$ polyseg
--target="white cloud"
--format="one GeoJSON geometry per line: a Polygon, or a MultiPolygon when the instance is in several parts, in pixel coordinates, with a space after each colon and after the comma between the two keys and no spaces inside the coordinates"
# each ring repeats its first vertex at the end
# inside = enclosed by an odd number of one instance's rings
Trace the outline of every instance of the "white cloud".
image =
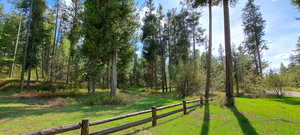
{"type": "Polygon", "coordinates": [[[67,6],[70,6],[72,2],[72,0],[64,0],[67,6]]]}

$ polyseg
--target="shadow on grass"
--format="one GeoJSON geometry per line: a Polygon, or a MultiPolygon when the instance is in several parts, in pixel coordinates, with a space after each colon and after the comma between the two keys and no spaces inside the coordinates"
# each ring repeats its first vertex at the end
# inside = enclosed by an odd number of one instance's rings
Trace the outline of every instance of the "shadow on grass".
{"type": "MultiPolygon", "coordinates": [[[[181,113],[183,112],[179,112],[177,113],[164,118],[158,120],[158,122],[156,126],[156,127],[161,125],[166,124],[177,119],[186,116],[183,114],[181,113]]],[[[133,135],[137,134],[142,131],[146,131],[152,128],[154,128],[150,125],[145,127],[144,127],[140,129],[138,129],[128,133],[125,134],[127,135],[133,135]]],[[[186,115],[189,115],[191,113],[197,109],[198,108],[193,108],[188,110],[186,115]]]]}
{"type": "Polygon", "coordinates": [[[258,134],[255,129],[251,124],[249,120],[240,112],[239,111],[236,107],[231,107],[230,110],[231,110],[238,121],[243,133],[245,134],[243,135],[258,135],[258,134]]]}
{"type": "MultiPolygon", "coordinates": [[[[153,106],[160,106],[172,103],[178,100],[173,99],[157,97],[151,96],[153,97],[144,97],[132,100],[126,105],[115,106],[103,105],[85,106],[78,103],[64,106],[62,107],[45,107],[36,103],[47,100],[44,98],[12,98],[11,95],[14,94],[14,91],[0,91],[0,119],[13,118],[32,116],[39,116],[44,114],[53,113],[66,113],[79,112],[83,112],[82,117],[87,117],[96,116],[100,112],[105,114],[113,111],[115,115],[119,115],[149,109],[153,106]]],[[[76,97],[77,98],[84,98],[86,96],[76,97]]]]}
{"type": "Polygon", "coordinates": [[[272,98],[273,101],[281,102],[286,104],[295,105],[300,105],[300,98],[288,97],[282,97],[280,98],[272,98]]]}
{"type": "Polygon", "coordinates": [[[204,116],[202,124],[201,131],[200,135],[208,135],[209,132],[210,118],[209,103],[206,103],[204,107],[204,114],[203,118],[204,116]]]}
{"type": "MultiPolygon", "coordinates": [[[[272,101],[275,101],[291,105],[300,105],[300,98],[294,97],[279,97],[273,96],[275,97],[262,98],[264,99],[268,99],[272,101]]],[[[240,96],[242,97],[238,97],[240,98],[255,99],[257,99],[250,96],[240,96]]]]}

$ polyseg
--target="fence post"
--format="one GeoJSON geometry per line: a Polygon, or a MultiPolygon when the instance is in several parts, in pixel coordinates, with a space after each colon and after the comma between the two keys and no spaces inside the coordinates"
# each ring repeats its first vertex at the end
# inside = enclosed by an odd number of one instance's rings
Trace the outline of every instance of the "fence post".
{"type": "Polygon", "coordinates": [[[85,118],[87,119],[82,119],[81,128],[81,135],[89,135],[89,119],[85,118]]]}
{"type": "Polygon", "coordinates": [[[154,105],[152,108],[151,106],[152,112],[152,125],[153,127],[157,125],[157,111],[156,113],[157,109],[154,105]]]}
{"type": "Polygon", "coordinates": [[[201,95],[200,100],[200,104],[202,107],[203,103],[203,97],[201,95]]]}
{"type": "Polygon", "coordinates": [[[186,101],[183,101],[183,110],[184,116],[187,112],[186,103],[186,101]]]}

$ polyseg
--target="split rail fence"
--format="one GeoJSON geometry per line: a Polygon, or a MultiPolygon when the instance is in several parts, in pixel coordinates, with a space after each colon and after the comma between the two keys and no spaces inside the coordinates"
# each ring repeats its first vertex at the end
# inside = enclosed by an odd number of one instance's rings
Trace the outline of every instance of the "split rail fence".
{"type": "MultiPolygon", "coordinates": [[[[81,123],[62,126],[55,128],[44,129],[39,131],[25,134],[23,135],[50,135],[62,133],[79,129],[81,129],[81,135],[104,135],[117,132],[126,129],[140,125],[150,122],[152,122],[153,127],[157,125],[157,123],[158,119],[163,118],[176,113],[181,112],[185,115],[189,109],[192,109],[196,107],[204,105],[204,101],[208,101],[202,98],[200,99],[193,100],[187,101],[183,101],[180,103],[169,105],[157,107],[154,106],[150,108],[152,109],[132,113],[114,117],[103,120],[91,122],[90,123],[89,119],[82,119],[81,123]],[[141,120],[129,123],[119,126],[92,133],[89,133],[89,127],[98,125],[110,122],[127,118],[143,114],[147,114],[145,113],[152,113],[151,117],[141,120]],[[178,106],[182,106],[182,108],[169,112],[159,115],[157,115],[157,112],[166,109],[176,107],[178,106]],[[192,103],[199,103],[191,106],[187,106],[192,103]]],[[[213,99],[209,99],[209,102],[211,100],[213,99]]]]}

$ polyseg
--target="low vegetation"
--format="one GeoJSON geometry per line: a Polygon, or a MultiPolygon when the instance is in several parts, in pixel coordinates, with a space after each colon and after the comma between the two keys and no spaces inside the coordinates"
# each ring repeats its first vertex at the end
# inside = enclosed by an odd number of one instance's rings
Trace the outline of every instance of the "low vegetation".
{"type": "MultiPolygon", "coordinates": [[[[83,90],[79,90],[73,93],[66,91],[49,93],[45,92],[31,91],[21,92],[16,94],[14,90],[0,90],[0,115],[1,119],[0,134],[15,134],[36,131],[42,129],[56,127],[69,124],[78,123],[82,118],[89,118],[93,121],[112,117],[133,112],[149,109],[153,106],[179,103],[183,99],[168,97],[161,93],[147,91],[150,89],[131,89],[125,90],[117,95],[123,95],[117,99],[108,98],[108,90],[96,89],[96,95],[90,95],[83,90]],[[100,98],[104,98],[102,101],[100,98]]],[[[184,116],[181,113],[159,120],[157,127],[152,128],[150,123],[116,133],[117,134],[143,134],[166,135],[170,134],[175,135],[180,135],[185,133],[192,134],[242,134],[251,134],[255,133],[264,135],[275,134],[300,134],[299,126],[300,122],[299,115],[299,111],[300,99],[288,97],[280,98],[273,97],[267,98],[253,98],[246,96],[241,97],[236,99],[236,108],[231,109],[223,106],[224,102],[221,97],[222,93],[215,93],[218,95],[213,102],[206,106],[200,107],[184,116]]],[[[150,114],[143,115],[109,123],[91,128],[92,132],[149,117],[150,114]]],[[[79,134],[80,131],[67,132],[64,134],[79,134]]],[[[169,109],[159,113],[170,111],[169,109]]],[[[198,97],[188,97],[194,99],[198,97]]]]}
{"type": "MultiPolygon", "coordinates": [[[[116,134],[142,134],[173,135],[198,134],[205,135],[209,134],[248,135],[275,135],[279,134],[300,135],[300,129],[300,37],[289,36],[288,31],[295,30],[294,26],[278,28],[268,26],[270,17],[265,16],[265,8],[273,4],[260,6],[261,2],[253,0],[183,0],[174,8],[164,7],[160,4],[161,0],[145,0],[141,3],[137,0],[5,0],[0,2],[0,134],[18,134],[80,122],[84,118],[89,118],[93,121],[129,113],[153,108],[153,126],[155,125],[155,106],[167,105],[182,102],[184,113],[186,104],[183,100],[204,98],[207,102],[211,97],[215,100],[197,109],[192,110],[185,116],[180,113],[159,120],[159,124],[155,127],[147,124],[122,131],[116,134]],[[220,27],[213,28],[213,21],[224,28],[224,41],[218,37],[213,37],[215,29],[220,27]],[[235,26],[234,33],[244,33],[237,36],[231,36],[230,15],[240,15],[239,20],[233,22],[235,26]],[[290,61],[279,66],[276,57],[285,57],[288,52],[290,61]],[[286,36],[289,42],[267,41],[281,38],[282,34],[286,36]],[[228,11],[237,5],[239,12],[232,14],[228,11]],[[265,59],[269,47],[271,52],[272,59],[265,59]],[[224,17],[212,16],[216,14],[221,11],[224,17]],[[222,4],[222,10],[211,9],[222,4]],[[266,32],[266,28],[272,28],[272,33],[266,32]],[[290,45],[295,45],[295,49],[291,49],[290,45]],[[203,16],[208,12],[208,19],[203,16]],[[284,47],[288,45],[287,49],[282,51],[284,47]],[[214,53],[218,48],[218,55],[214,53]]],[[[137,117],[111,122],[103,125],[91,127],[91,132],[119,125],[149,117],[150,109],[137,117]]],[[[289,4],[299,6],[299,0],[290,0],[289,4]]],[[[158,115],[176,108],[160,110],[158,115]]],[[[65,133],[67,134],[81,134],[79,130],[65,133]]],[[[287,16],[291,18],[289,10],[282,10],[287,16]]],[[[77,124],[73,127],[85,129],[83,125],[77,124]]],[[[200,100],[195,100],[190,104],[194,104],[200,100]]],[[[169,0],[170,5],[176,1],[169,0]]],[[[288,25],[297,22],[289,21],[288,25]]],[[[139,122],[151,121],[147,119],[139,122]]]]}

